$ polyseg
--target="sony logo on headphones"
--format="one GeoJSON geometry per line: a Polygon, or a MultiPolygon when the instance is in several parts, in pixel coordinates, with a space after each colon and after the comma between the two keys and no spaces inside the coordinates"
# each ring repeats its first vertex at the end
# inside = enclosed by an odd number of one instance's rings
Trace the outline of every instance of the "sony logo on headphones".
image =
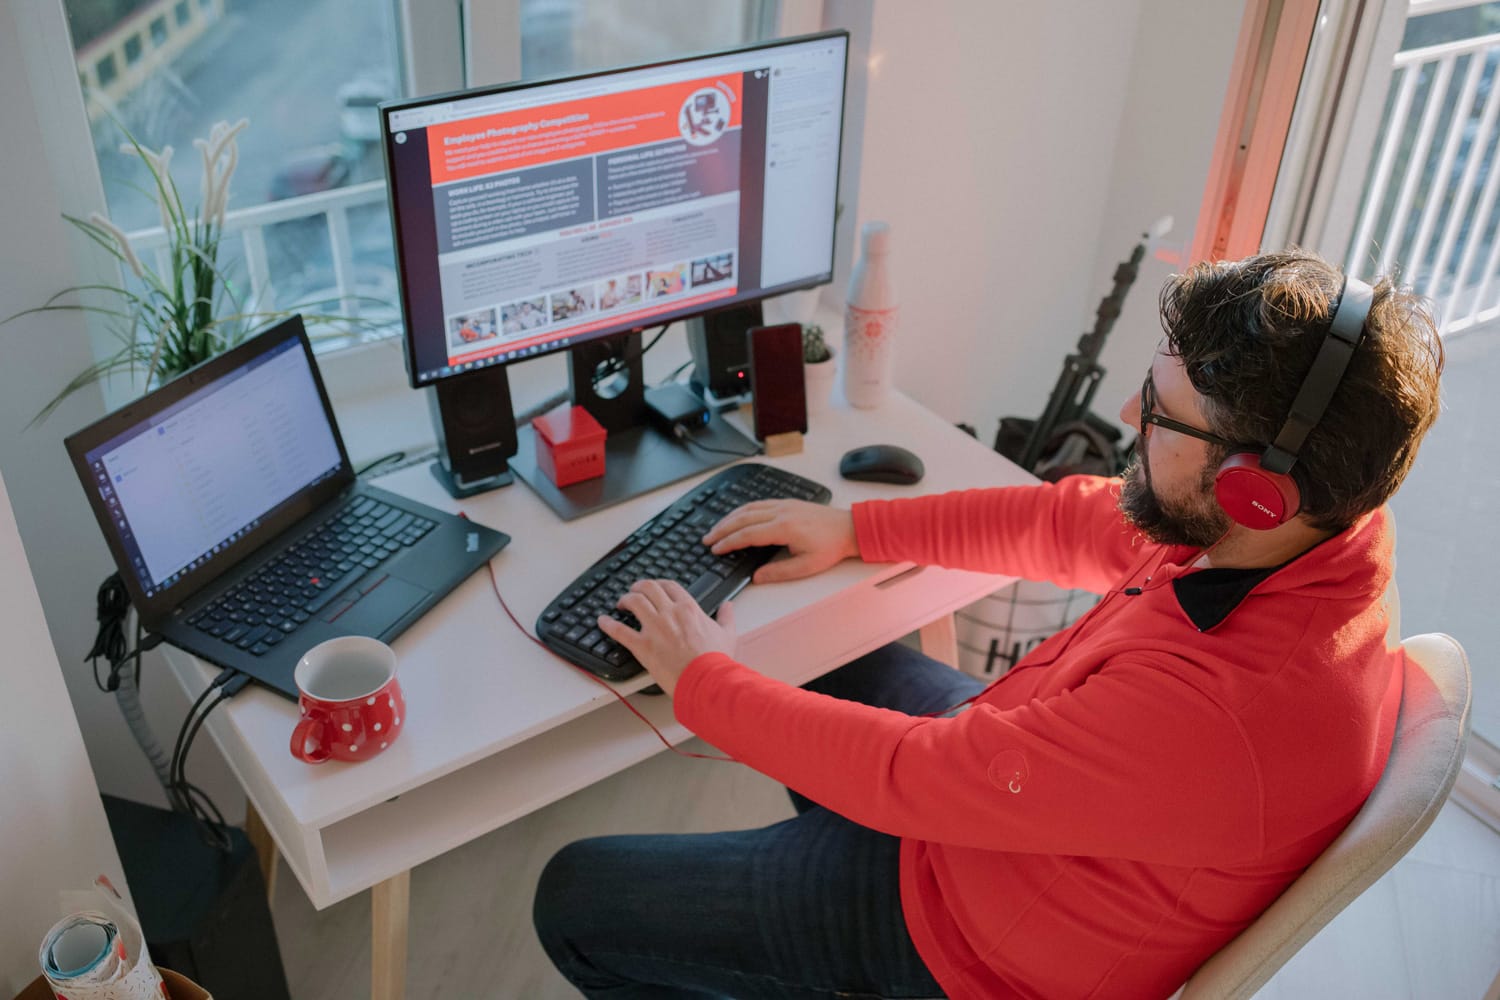
{"type": "Polygon", "coordinates": [[[1252,499],[1250,502],[1253,507],[1270,517],[1275,518],[1276,514],[1267,507],[1259,502],[1252,499]]]}

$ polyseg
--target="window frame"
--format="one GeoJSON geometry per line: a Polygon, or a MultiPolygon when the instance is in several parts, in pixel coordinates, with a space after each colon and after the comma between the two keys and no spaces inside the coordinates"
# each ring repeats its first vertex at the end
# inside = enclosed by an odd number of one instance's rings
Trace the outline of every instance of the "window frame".
{"type": "MultiPolygon", "coordinates": [[[[519,78],[521,0],[416,0],[391,0],[398,28],[398,72],[407,93],[432,93],[519,78]],[[465,68],[483,64],[483,72],[465,68]]],[[[102,179],[94,151],[62,0],[24,0],[18,20],[57,80],[37,96],[37,114],[48,134],[45,154],[58,173],[62,201],[81,218],[106,209],[102,179]]],[[[838,224],[834,282],[818,290],[816,319],[828,326],[841,321],[842,291],[851,269],[863,127],[868,43],[873,14],[865,0],[826,0],[794,3],[766,0],[760,21],[763,38],[788,37],[840,26],[852,33],[840,185],[842,209],[838,224]]],[[[407,409],[389,404],[412,392],[393,338],[320,353],[319,366],[343,422],[381,420],[384,412],[407,409]]],[[[79,284],[121,282],[119,264],[80,240],[77,253],[79,284]]],[[[123,377],[104,384],[105,404],[112,408],[131,400],[141,389],[123,377]]],[[[89,324],[92,353],[101,359],[117,346],[104,323],[91,318],[89,324]]],[[[418,432],[431,442],[431,429],[404,428],[400,441],[418,432]]]]}

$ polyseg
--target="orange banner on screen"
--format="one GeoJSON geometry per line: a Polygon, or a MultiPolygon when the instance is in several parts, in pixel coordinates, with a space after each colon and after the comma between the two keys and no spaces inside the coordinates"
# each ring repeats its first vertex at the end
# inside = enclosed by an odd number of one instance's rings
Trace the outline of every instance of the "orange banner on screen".
{"type": "Polygon", "coordinates": [[[672,139],[681,139],[693,145],[709,145],[722,132],[741,125],[741,86],[737,74],[670,84],[430,126],[426,132],[433,185],[672,139]]]}

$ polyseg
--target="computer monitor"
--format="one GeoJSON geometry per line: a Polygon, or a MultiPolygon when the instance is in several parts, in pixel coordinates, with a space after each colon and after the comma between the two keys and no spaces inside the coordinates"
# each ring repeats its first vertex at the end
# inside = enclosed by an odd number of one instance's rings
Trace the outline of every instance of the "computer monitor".
{"type": "MultiPolygon", "coordinates": [[[[572,394],[610,428],[612,449],[630,432],[649,438],[639,404],[639,337],[646,328],[828,282],[832,278],[848,35],[834,31],[649,65],[453,93],[381,105],[410,382],[418,388],[562,350],[574,352],[572,394]],[[611,355],[635,377],[622,402],[591,399],[589,373],[611,355]]],[[[661,448],[609,455],[606,478],[641,480],[643,474],[619,466],[659,463],[661,448]]],[[[529,434],[522,433],[516,469],[531,483],[524,467],[529,434]]],[[[669,440],[672,452],[696,452],[700,466],[709,454],[669,440]]],[[[604,488],[578,484],[580,494],[604,488]]]]}

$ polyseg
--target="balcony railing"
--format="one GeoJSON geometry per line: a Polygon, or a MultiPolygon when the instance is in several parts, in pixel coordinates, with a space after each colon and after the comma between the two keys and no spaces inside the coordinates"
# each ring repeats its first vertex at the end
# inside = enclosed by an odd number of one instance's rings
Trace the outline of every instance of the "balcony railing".
{"type": "MultiPolygon", "coordinates": [[[[1500,191],[1500,165],[1496,164],[1497,113],[1500,109],[1500,34],[1490,34],[1401,52],[1395,56],[1386,110],[1345,265],[1349,272],[1369,277],[1400,265],[1404,280],[1437,305],[1439,328],[1445,336],[1500,318],[1500,281],[1495,280],[1500,264],[1500,241],[1497,237],[1497,195],[1500,191]]],[[[1469,4],[1447,3],[1427,6],[1445,9],[1469,4]]]]}
{"type": "MultiPolygon", "coordinates": [[[[365,318],[361,334],[340,338],[319,338],[319,351],[394,335],[399,331],[399,307],[393,269],[388,260],[376,265],[357,265],[351,214],[358,209],[387,204],[386,181],[377,180],[232,211],[226,215],[220,246],[221,264],[234,258],[236,248],[243,263],[243,278],[249,282],[246,300],[256,310],[318,307],[320,311],[365,318]],[[273,274],[272,254],[268,251],[268,232],[284,240],[289,237],[306,248],[319,247],[326,236],[332,280],[309,288],[306,274],[273,274]],[[276,230],[290,223],[298,224],[294,233],[283,235],[276,230]],[[287,286],[295,287],[301,294],[287,296],[287,286]]],[[[168,240],[164,228],[154,227],[128,235],[138,254],[154,253],[159,274],[169,272],[168,240]]],[[[389,253],[389,235],[381,232],[382,248],[389,253]]]]}

